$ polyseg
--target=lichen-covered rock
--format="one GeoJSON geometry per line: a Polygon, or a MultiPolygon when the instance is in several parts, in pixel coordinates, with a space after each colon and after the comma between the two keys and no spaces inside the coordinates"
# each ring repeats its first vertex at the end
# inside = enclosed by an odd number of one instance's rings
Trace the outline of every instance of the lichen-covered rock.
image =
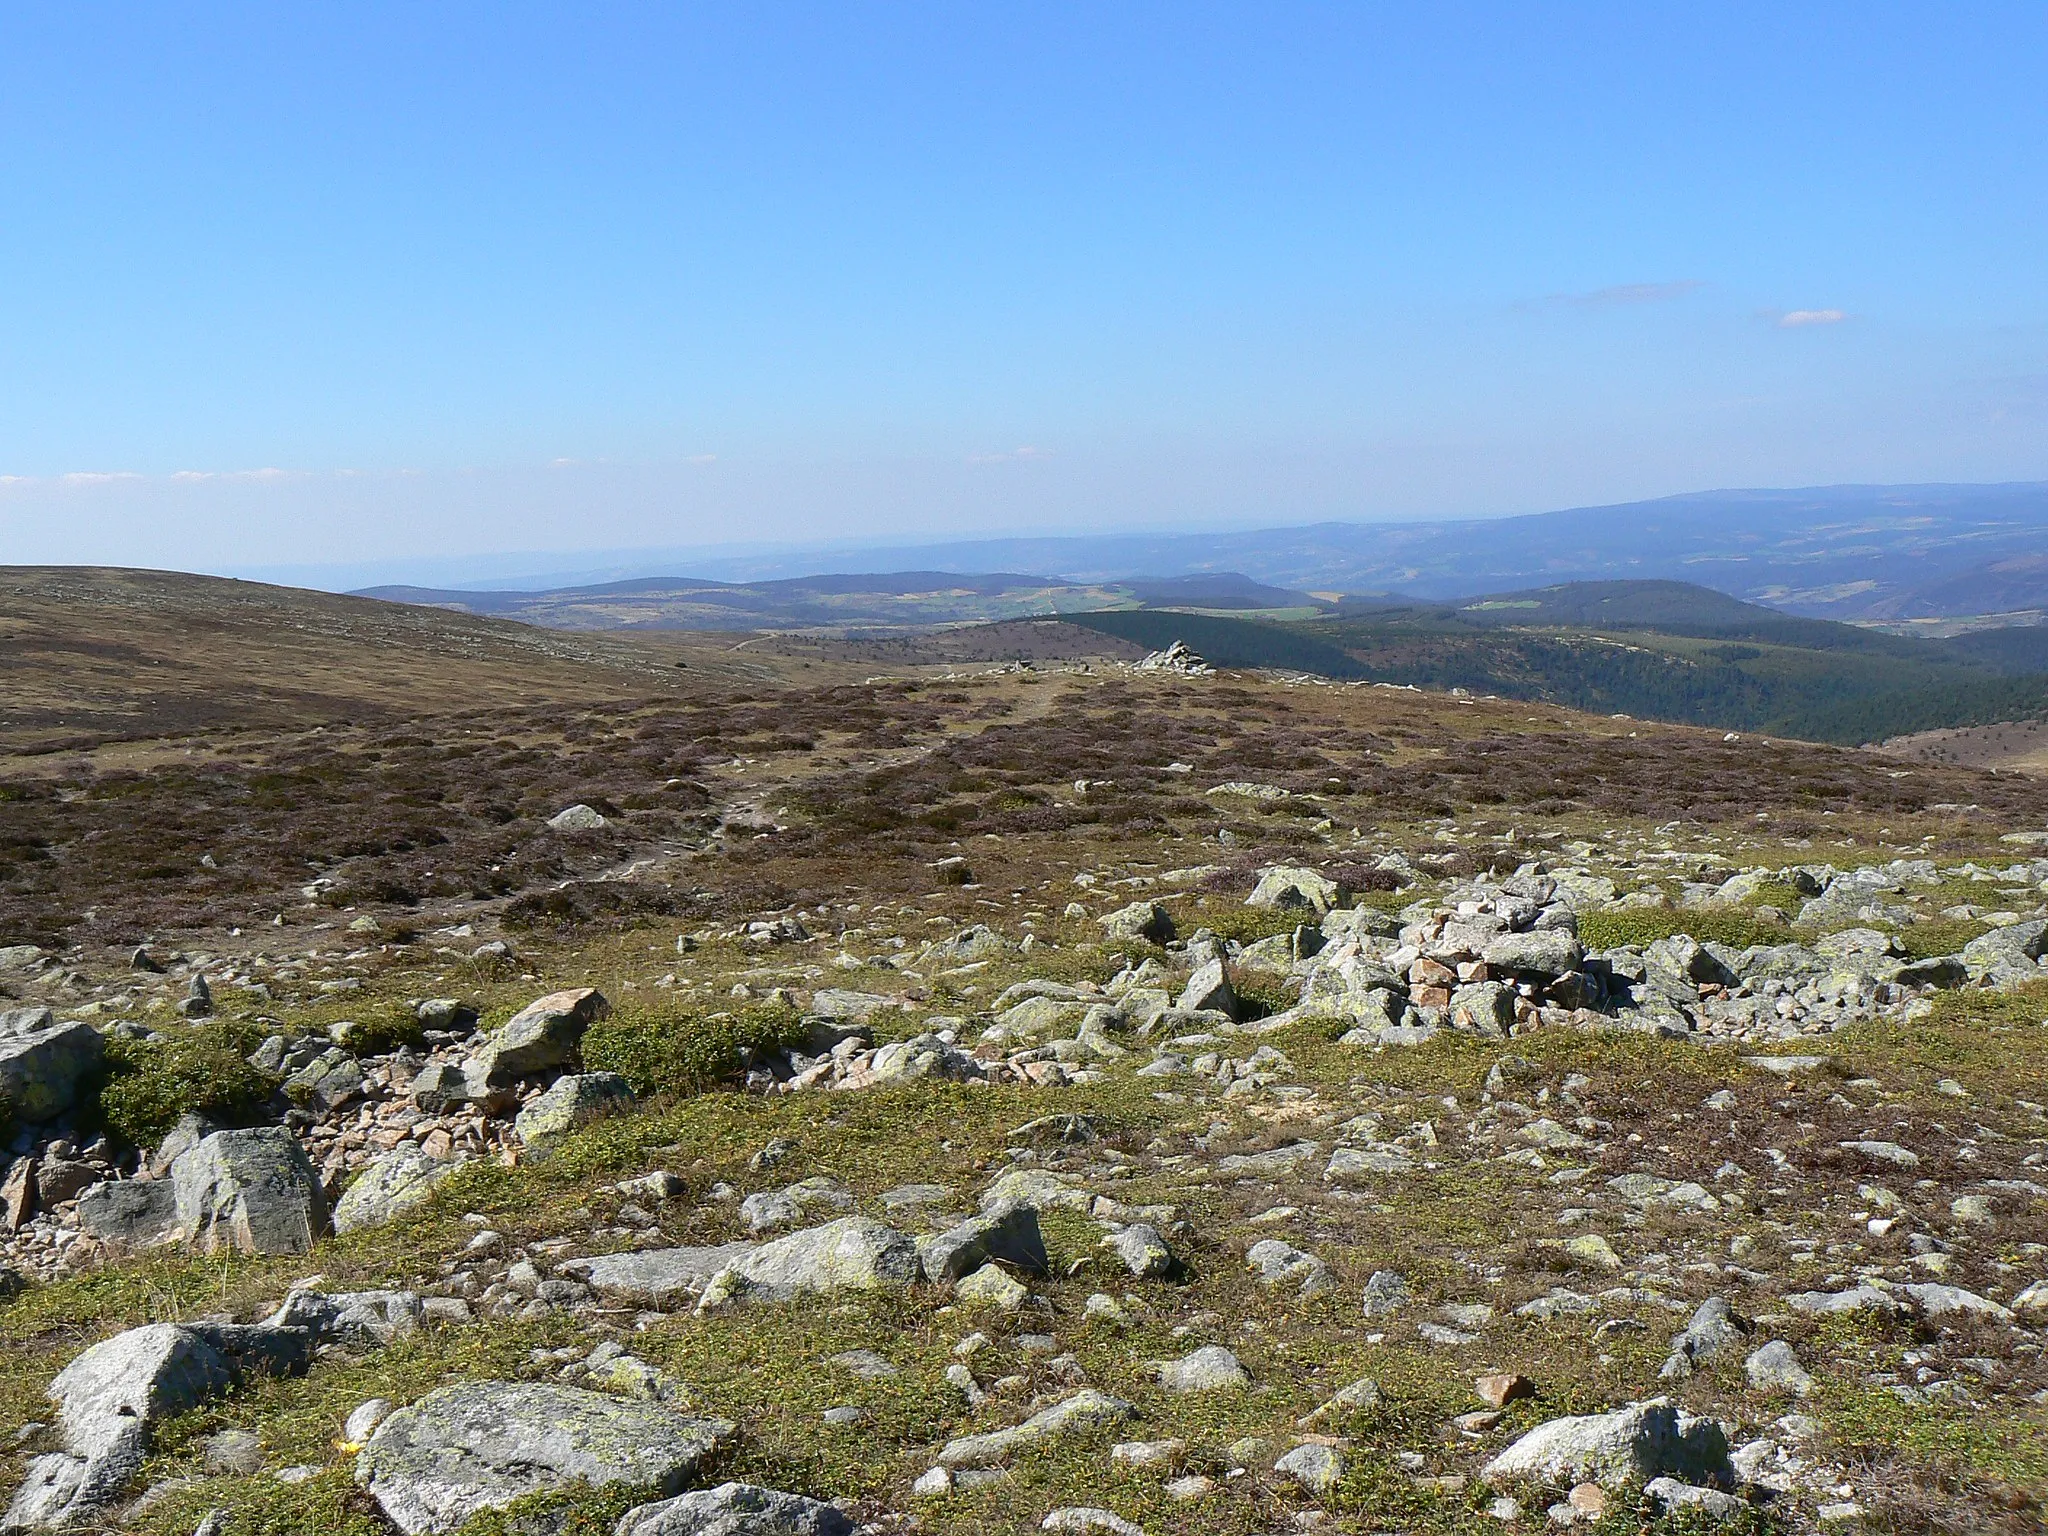
{"type": "Polygon", "coordinates": [[[1292,1479],[1310,1494],[1319,1496],[1330,1492],[1342,1479],[1346,1466],[1342,1452],[1334,1447],[1311,1442],[1297,1446],[1274,1462],[1274,1470],[1292,1479]]]}
{"type": "Polygon", "coordinates": [[[712,1489],[700,1490],[628,1510],[615,1527],[615,1536],[850,1536],[855,1526],[849,1517],[833,1505],[799,1495],[729,1481],[712,1489]]]}
{"type": "Polygon", "coordinates": [[[1298,1298],[1306,1299],[1329,1289],[1334,1282],[1326,1261],[1278,1239],[1265,1239],[1251,1246],[1247,1254],[1247,1267],[1256,1273],[1261,1284],[1269,1289],[1292,1289],[1298,1298]]]}
{"type": "Polygon", "coordinates": [[[0,1529],[44,1529],[100,1523],[141,1468],[157,1424],[201,1405],[250,1375],[302,1370],[310,1357],[313,1336],[303,1329],[248,1325],[182,1325],[163,1323],[142,1326],[101,1341],[74,1358],[52,1382],[47,1395],[57,1406],[64,1451],[36,1458],[0,1529]]]}
{"type": "Polygon", "coordinates": [[[1745,1361],[1745,1372],[1752,1386],[1764,1391],[1783,1391],[1804,1397],[1814,1389],[1814,1379],[1802,1366],[1790,1344],[1782,1340],[1772,1340],[1753,1352],[1745,1361]]]}
{"type": "Polygon", "coordinates": [[[417,1331],[422,1326],[426,1312],[420,1294],[411,1290],[377,1289],[354,1292],[328,1293],[308,1288],[295,1288],[262,1326],[278,1329],[302,1329],[319,1341],[332,1341],[359,1348],[380,1348],[417,1331]]]}
{"type": "Polygon", "coordinates": [[[106,1180],[89,1187],[79,1196],[77,1210],[80,1227],[114,1248],[134,1250],[174,1241],[181,1235],[174,1186],[168,1179],[146,1180],[106,1180]]]}
{"type": "Polygon", "coordinates": [[[1338,885],[1315,869],[1304,866],[1279,865],[1260,869],[1255,889],[1247,899],[1247,905],[1272,909],[1312,912],[1320,917],[1339,904],[1340,894],[1338,885]]]}
{"type": "Polygon", "coordinates": [[[357,1480],[405,1536],[451,1533],[485,1510],[502,1509],[521,1499],[582,1484],[595,1489],[622,1484],[675,1493],[734,1431],[727,1421],[685,1417],[653,1403],[626,1400],[556,1384],[478,1381],[443,1387],[389,1416],[378,1427],[356,1461],[357,1480]]]}
{"type": "Polygon", "coordinates": [[[1163,944],[1175,937],[1175,928],[1171,915],[1164,906],[1152,901],[1138,901],[1105,915],[1098,920],[1104,931],[1105,938],[1111,942],[1148,942],[1163,944]]]}
{"type": "Polygon", "coordinates": [[[951,1440],[939,1451],[939,1466],[951,1470],[989,1467],[1044,1441],[1112,1427],[1133,1417],[1135,1408],[1128,1402],[1089,1387],[1037,1413],[1015,1427],[951,1440]]]}
{"type": "Polygon", "coordinates": [[[848,1217],[762,1245],[725,1267],[705,1286],[698,1309],[708,1311],[737,1302],[779,1302],[844,1290],[878,1291],[907,1289],[922,1272],[916,1246],[912,1238],[872,1218],[848,1217]]]}
{"type": "Polygon", "coordinates": [[[436,1185],[464,1161],[433,1158],[416,1146],[403,1146],[372,1161],[334,1204],[333,1225],[338,1234],[385,1224],[405,1211],[421,1206],[429,1199],[436,1185]]]}
{"type": "Polygon", "coordinates": [[[36,1124],[58,1117],[74,1105],[79,1079],[99,1065],[103,1055],[103,1039],[91,1026],[81,1022],[58,1022],[48,1007],[0,1011],[0,1097],[17,1120],[36,1124]]]}
{"type": "Polygon", "coordinates": [[[779,1190],[760,1192],[746,1197],[740,1204],[739,1215],[750,1232],[758,1235],[793,1226],[828,1212],[847,1212],[853,1209],[854,1199],[850,1191],[833,1178],[820,1176],[800,1181],[779,1190]]]}
{"type": "Polygon", "coordinates": [[[361,1066],[349,1051],[337,1046],[324,1052],[297,1070],[285,1081],[285,1091],[294,1101],[324,1111],[331,1111],[359,1097],[363,1093],[365,1078],[361,1066]]]}
{"type": "Polygon", "coordinates": [[[581,1280],[609,1302],[665,1311],[697,1300],[708,1283],[723,1270],[754,1251],[756,1244],[741,1243],[621,1252],[565,1261],[557,1272],[581,1280]]]}
{"type": "Polygon", "coordinates": [[[1220,957],[1212,959],[1197,967],[1184,988],[1176,1006],[1182,1010],[1218,1012],[1233,1020],[1238,1018],[1242,1010],[1225,962],[1220,957]]]}
{"type": "Polygon", "coordinates": [[[957,1281],[992,1260],[1035,1274],[1046,1274],[1049,1262],[1035,1207],[1024,1203],[1010,1203],[961,1223],[918,1245],[924,1275],[937,1282],[957,1281]]]}
{"type": "Polygon", "coordinates": [[[969,1309],[988,1308],[1004,1312],[1018,1312],[1028,1298],[1028,1289],[996,1264],[986,1264],[959,1281],[954,1294],[960,1305],[969,1309]]]}
{"type": "Polygon", "coordinates": [[[1251,1378],[1234,1354],[1222,1346],[1210,1345],[1199,1348],[1179,1360],[1155,1362],[1153,1368],[1162,1387],[1169,1392],[1180,1393],[1241,1389],[1250,1386],[1251,1378]]]}
{"type": "Polygon", "coordinates": [[[1162,1235],[1149,1223],[1131,1223],[1110,1235],[1103,1245],[1121,1261],[1132,1276],[1142,1279],[1170,1278],[1181,1271],[1180,1261],[1162,1235]]]}
{"type": "Polygon", "coordinates": [[[1733,1485],[1726,1435],[1718,1421],[1689,1413],[1664,1398],[1630,1404],[1609,1413],[1554,1419],[1527,1432],[1481,1470],[1480,1477],[1492,1486],[1520,1482],[1568,1484],[1591,1481],[1613,1489],[1667,1475],[1693,1485],[1733,1485]]]}
{"type": "Polygon", "coordinates": [[[876,1051],[866,1070],[843,1080],[836,1086],[854,1088],[932,1079],[951,1081],[971,1081],[985,1077],[985,1069],[975,1058],[929,1031],[905,1041],[889,1042],[876,1051]]]}
{"type": "Polygon", "coordinates": [[[544,1156],[577,1129],[629,1110],[636,1099],[628,1080],[613,1072],[596,1072],[563,1076],[519,1112],[513,1125],[530,1155],[544,1156]]]}
{"type": "Polygon", "coordinates": [[[225,1248],[245,1254],[305,1253],[311,1249],[324,1220],[324,1203],[320,1183],[302,1147],[289,1131],[274,1126],[216,1132],[177,1160],[171,1171],[179,1227],[187,1241],[206,1253],[225,1248]]]}
{"type": "Polygon", "coordinates": [[[551,993],[530,1003],[487,1040],[479,1053],[465,1065],[464,1076],[472,1098],[509,1088],[519,1080],[549,1070],[572,1066],[587,1028],[610,1014],[610,1003],[595,988],[579,988],[551,993]]]}
{"type": "Polygon", "coordinates": [[[1502,934],[1489,941],[1481,951],[1481,958],[1490,969],[1549,978],[1562,976],[1579,968],[1583,959],[1583,952],[1575,935],[1561,929],[1554,928],[1502,934]]]}
{"type": "Polygon", "coordinates": [[[1011,1205],[1024,1205],[1039,1210],[1069,1210],[1084,1214],[1090,1212],[1094,1197],[1071,1176],[1028,1167],[1011,1169],[992,1181],[978,1201],[983,1214],[993,1214],[1011,1205]]]}
{"type": "Polygon", "coordinates": [[[2048,953],[2048,919],[2037,918],[1994,929],[1967,944],[1960,953],[1961,962],[1972,977],[1985,977],[2000,973],[2016,973],[2021,976],[2039,975],[2038,964],[2048,953]]]}

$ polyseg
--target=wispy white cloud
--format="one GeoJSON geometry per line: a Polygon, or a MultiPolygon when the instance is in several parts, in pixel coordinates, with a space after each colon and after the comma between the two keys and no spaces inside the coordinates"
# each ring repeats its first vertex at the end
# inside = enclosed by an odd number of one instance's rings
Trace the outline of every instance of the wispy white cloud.
{"type": "Polygon", "coordinates": [[[1005,451],[975,453],[968,455],[967,462],[971,464],[990,464],[1048,459],[1053,456],[1053,451],[1046,448],[1026,445],[1005,451]]]}
{"type": "Polygon", "coordinates": [[[1612,285],[1588,292],[1560,296],[1563,302],[1590,307],[1606,307],[1665,302],[1683,298],[1706,286],[1702,279],[1682,279],[1669,281],[1612,285]]]}
{"type": "Polygon", "coordinates": [[[1796,328],[1831,325],[1841,323],[1849,317],[1841,309],[1798,309],[1785,312],[1776,316],[1775,323],[1781,328],[1796,328]]]}
{"type": "Polygon", "coordinates": [[[294,472],[273,466],[253,469],[228,471],[183,470],[170,473],[168,479],[174,483],[198,483],[228,481],[257,482],[282,480],[302,476],[304,472],[294,472]]]}

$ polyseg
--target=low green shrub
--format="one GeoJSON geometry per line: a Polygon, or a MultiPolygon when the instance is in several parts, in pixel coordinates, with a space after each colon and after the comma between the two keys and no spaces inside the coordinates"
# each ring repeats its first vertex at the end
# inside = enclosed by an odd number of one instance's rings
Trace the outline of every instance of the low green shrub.
{"type": "Polygon", "coordinates": [[[1185,937],[1203,926],[1220,937],[1244,944],[1251,944],[1270,937],[1289,934],[1304,923],[1314,926],[1318,920],[1314,913],[1298,909],[1285,910],[1206,900],[1198,906],[1174,912],[1176,928],[1185,937]]]}
{"type": "Polygon", "coordinates": [[[104,1061],[96,1085],[97,1106],[106,1130],[121,1142],[138,1147],[155,1146],[186,1112],[196,1112],[232,1126],[261,1121],[277,1081],[251,1066],[244,1057],[260,1040],[251,1030],[222,1023],[209,1023],[189,1027],[179,1026],[154,1041],[108,1036],[104,1061]]]}
{"type": "Polygon", "coordinates": [[[1903,927],[1898,934],[1901,945],[1910,957],[1917,960],[1955,954],[1971,941],[1990,931],[1990,925],[1975,920],[1953,919],[1937,919],[1924,923],[1915,923],[1903,927]]]}
{"type": "Polygon", "coordinates": [[[776,1050],[802,1041],[804,1031],[799,1017],[791,1010],[758,1007],[710,1016],[672,1012],[620,1012],[592,1027],[581,1042],[586,1070],[615,1072],[626,1078],[637,1094],[690,1094],[737,1079],[745,1069],[746,1052],[776,1050]]]}
{"type": "Polygon", "coordinates": [[[388,1054],[404,1047],[421,1047],[424,1043],[424,1029],[409,1008],[393,1006],[371,1017],[351,1021],[339,1042],[352,1054],[360,1058],[388,1054]]]}
{"type": "Polygon", "coordinates": [[[1720,942],[1736,948],[1794,942],[1795,937],[1787,927],[1763,922],[1747,911],[1736,909],[1682,909],[1640,908],[1580,914],[1578,921],[1580,939],[1588,950],[1610,949],[1626,945],[1642,946],[1676,934],[1686,934],[1701,942],[1720,942]]]}

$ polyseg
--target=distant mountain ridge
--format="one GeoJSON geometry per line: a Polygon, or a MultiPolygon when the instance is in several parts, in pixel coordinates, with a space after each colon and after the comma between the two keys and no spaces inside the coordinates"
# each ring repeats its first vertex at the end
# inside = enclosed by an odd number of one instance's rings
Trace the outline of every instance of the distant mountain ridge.
{"type": "MultiPolygon", "coordinates": [[[[1723,490],[1493,519],[1314,524],[1229,532],[1016,538],[796,550],[738,557],[707,551],[650,551],[612,556],[622,578],[675,586],[768,588],[775,598],[836,595],[823,582],[854,575],[880,593],[878,572],[945,575],[962,587],[995,580],[1017,583],[1004,591],[1225,577],[1290,593],[1398,593],[1433,600],[1568,581],[1668,579],[1691,582],[1792,613],[1856,621],[1909,622],[1949,616],[2048,610],[2048,482],[1998,485],[1850,485],[1781,490],[1723,490]]],[[[501,613],[482,589],[372,587],[365,593],[501,613]]],[[[625,584],[542,580],[517,596],[528,609],[539,591],[575,590],[586,600],[625,584]]],[[[1228,595],[1212,605],[1190,597],[1186,606],[1285,606],[1228,595]]]]}

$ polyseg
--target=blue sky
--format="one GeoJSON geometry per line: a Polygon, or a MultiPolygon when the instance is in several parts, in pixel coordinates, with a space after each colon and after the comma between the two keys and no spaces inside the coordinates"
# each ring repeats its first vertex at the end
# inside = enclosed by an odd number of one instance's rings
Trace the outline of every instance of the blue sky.
{"type": "Polygon", "coordinates": [[[2048,478],[2048,13],[2028,6],[749,5],[0,6],[0,560],[96,560],[205,567],[657,545],[1503,513],[1731,485],[2048,478]]]}

